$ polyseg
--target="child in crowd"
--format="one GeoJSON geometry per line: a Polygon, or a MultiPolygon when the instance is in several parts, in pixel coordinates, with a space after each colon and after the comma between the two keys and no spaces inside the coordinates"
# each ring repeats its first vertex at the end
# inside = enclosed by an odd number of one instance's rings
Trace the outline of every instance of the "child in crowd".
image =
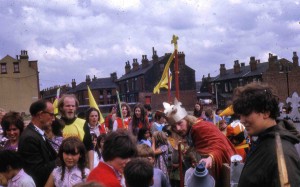
{"type": "Polygon", "coordinates": [[[155,121],[151,127],[151,131],[152,135],[155,131],[162,131],[163,127],[164,127],[166,122],[165,115],[162,111],[156,111],[155,115],[154,117],[155,121]]]}
{"type": "MultiPolygon", "coordinates": [[[[152,186],[150,187],[170,187],[169,181],[167,179],[165,175],[161,170],[157,168],[153,168],[154,174],[153,178],[154,182],[152,186]]],[[[155,157],[154,152],[151,147],[150,147],[145,144],[142,144],[137,146],[138,157],[147,158],[152,165],[154,165],[155,157]]]]}
{"type": "Polygon", "coordinates": [[[126,187],[150,187],[153,183],[153,166],[147,159],[143,158],[136,158],[127,163],[124,169],[124,174],[126,183],[126,187]]]}
{"type": "MultiPolygon", "coordinates": [[[[32,178],[32,177],[25,173],[25,172],[22,168],[23,164],[21,156],[16,152],[15,151],[7,150],[2,150],[4,151],[0,151],[0,175],[1,175],[6,179],[8,187],[21,187],[19,186],[26,187],[34,187],[36,186],[32,178]]],[[[0,185],[4,185],[5,184],[0,184],[0,185]]]]}
{"type": "Polygon", "coordinates": [[[106,134],[101,134],[97,137],[95,137],[95,136],[91,134],[92,136],[92,138],[94,146],[94,169],[97,166],[100,161],[103,161],[102,152],[103,152],[102,148],[103,149],[104,140],[106,136],[106,134]]]}
{"type": "Polygon", "coordinates": [[[145,128],[141,128],[138,133],[137,140],[138,138],[138,144],[145,144],[149,146],[150,148],[151,146],[151,141],[149,139],[151,135],[150,136],[150,132],[149,129],[145,128]]]}
{"type": "Polygon", "coordinates": [[[84,182],[86,180],[87,176],[89,173],[89,169],[86,168],[86,151],[83,143],[76,137],[69,137],[65,139],[64,139],[59,149],[59,153],[58,155],[60,159],[62,162],[62,166],[55,168],[49,177],[47,182],[45,186],[48,187],[59,186],[70,187],[78,183],[84,182]]]}
{"type": "Polygon", "coordinates": [[[167,169],[168,163],[168,153],[169,145],[167,137],[165,133],[166,132],[159,131],[155,131],[152,138],[152,148],[154,152],[155,156],[155,167],[161,169],[168,179],[169,179],[168,174],[168,167],[167,169]]]}

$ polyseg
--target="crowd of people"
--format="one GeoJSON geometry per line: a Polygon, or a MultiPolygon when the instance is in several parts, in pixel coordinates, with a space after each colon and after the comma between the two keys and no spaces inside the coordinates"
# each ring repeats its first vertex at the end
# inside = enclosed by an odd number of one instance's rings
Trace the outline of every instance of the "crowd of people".
{"type": "Polygon", "coordinates": [[[73,186],[132,187],[178,187],[184,184],[188,186],[229,186],[224,178],[224,164],[231,165],[231,157],[237,154],[241,156],[245,166],[240,175],[239,186],[243,187],[252,186],[280,186],[281,179],[279,173],[276,152],[275,133],[279,134],[282,140],[283,150],[290,186],[300,186],[300,159],[294,145],[300,142],[300,134],[291,122],[284,120],[278,121],[278,100],[272,89],[266,85],[253,83],[243,87],[239,87],[235,90],[232,105],[224,111],[204,106],[197,102],[193,112],[189,113],[176,98],[173,103],[162,103],[163,109],[152,112],[150,105],[138,103],[131,109],[127,103],[123,102],[111,107],[102,124],[100,122],[100,111],[95,108],[89,108],[81,118],[76,115],[79,104],[75,96],[67,94],[60,98],[58,104],[59,116],[54,115],[54,107],[52,103],[42,99],[32,103],[29,109],[31,116],[31,121],[26,127],[20,113],[12,111],[6,112],[0,108],[0,121],[2,129],[0,145],[0,186],[48,187],[73,186]]]}

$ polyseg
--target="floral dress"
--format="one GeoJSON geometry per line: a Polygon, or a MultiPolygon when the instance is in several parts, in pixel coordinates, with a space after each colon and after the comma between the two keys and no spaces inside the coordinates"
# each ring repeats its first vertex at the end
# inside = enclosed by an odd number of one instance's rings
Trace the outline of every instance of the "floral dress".
{"type": "Polygon", "coordinates": [[[167,164],[168,158],[168,145],[160,145],[158,148],[160,149],[162,153],[158,155],[155,156],[155,162],[154,167],[161,169],[167,178],[168,179],[169,179],[168,174],[167,164]]]}
{"type": "Polygon", "coordinates": [[[78,183],[85,182],[88,175],[89,175],[90,171],[89,169],[85,168],[85,174],[86,178],[82,179],[82,177],[80,169],[76,166],[70,169],[66,168],[65,171],[64,179],[62,180],[61,181],[62,167],[58,167],[53,170],[53,173],[54,183],[56,187],[71,187],[78,183]]]}

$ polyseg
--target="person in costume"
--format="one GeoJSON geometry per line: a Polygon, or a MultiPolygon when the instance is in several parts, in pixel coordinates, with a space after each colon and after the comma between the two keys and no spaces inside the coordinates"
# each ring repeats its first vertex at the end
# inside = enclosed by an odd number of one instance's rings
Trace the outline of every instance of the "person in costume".
{"type": "Polygon", "coordinates": [[[114,122],[113,127],[113,131],[116,131],[118,129],[128,129],[128,126],[131,120],[131,113],[130,115],[131,111],[130,108],[128,104],[124,102],[122,102],[121,105],[121,111],[119,110],[117,110],[117,116],[114,122]],[[122,118],[123,116],[123,122],[122,123],[122,118]],[[121,113],[122,111],[122,115],[121,117],[121,113]],[[124,122],[124,125],[123,127],[123,123],[124,122]]]}
{"type": "Polygon", "coordinates": [[[291,187],[300,187],[300,159],[298,154],[294,145],[300,141],[300,135],[293,124],[289,121],[281,120],[276,121],[279,114],[278,97],[274,94],[273,90],[270,86],[260,83],[251,83],[245,86],[236,88],[233,97],[233,109],[235,113],[240,116],[240,121],[245,127],[248,135],[258,137],[256,141],[252,143],[251,148],[247,156],[245,164],[240,177],[238,187],[267,186],[281,186],[277,159],[276,148],[275,133],[279,134],[281,140],[284,158],[286,166],[286,171],[282,171],[282,173],[286,173],[288,177],[288,181],[291,187]]]}
{"type": "Polygon", "coordinates": [[[222,186],[221,174],[222,164],[225,163],[230,163],[230,157],[233,156],[236,152],[233,146],[229,140],[222,134],[218,128],[209,121],[205,121],[201,118],[197,118],[193,116],[189,115],[185,109],[181,107],[181,102],[178,102],[175,97],[174,105],[164,102],[163,104],[165,109],[164,112],[168,119],[168,123],[172,125],[175,132],[185,139],[187,144],[195,149],[202,157],[200,162],[204,161],[206,163],[205,167],[209,169],[211,174],[216,181],[216,187],[222,186]]]}
{"type": "Polygon", "coordinates": [[[243,124],[242,124],[239,119],[235,120],[227,126],[226,131],[226,135],[227,137],[231,142],[234,146],[237,153],[238,154],[243,158],[243,162],[245,161],[247,152],[249,151],[249,139],[247,135],[247,133],[245,133],[245,128],[243,124]]]}
{"type": "Polygon", "coordinates": [[[75,95],[73,94],[65,94],[59,99],[58,104],[58,108],[60,113],[62,117],[60,118],[64,121],[65,125],[65,126],[63,130],[63,137],[66,138],[72,136],[78,137],[84,144],[86,149],[88,153],[88,160],[89,168],[91,169],[93,168],[94,158],[92,138],[91,139],[90,130],[88,126],[89,125],[85,125],[85,120],[84,120],[80,118],[76,117],[76,111],[79,105],[79,103],[75,95]]]}

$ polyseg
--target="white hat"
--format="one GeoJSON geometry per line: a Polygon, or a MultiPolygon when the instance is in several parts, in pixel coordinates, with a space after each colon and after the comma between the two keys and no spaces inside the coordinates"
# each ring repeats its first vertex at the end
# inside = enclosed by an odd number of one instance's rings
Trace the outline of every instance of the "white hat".
{"type": "Polygon", "coordinates": [[[169,103],[163,102],[164,110],[165,108],[164,112],[166,116],[168,119],[169,123],[176,123],[178,122],[188,115],[187,111],[182,107],[181,108],[182,103],[180,102],[175,98],[174,101],[174,105],[170,105],[169,103]]]}

